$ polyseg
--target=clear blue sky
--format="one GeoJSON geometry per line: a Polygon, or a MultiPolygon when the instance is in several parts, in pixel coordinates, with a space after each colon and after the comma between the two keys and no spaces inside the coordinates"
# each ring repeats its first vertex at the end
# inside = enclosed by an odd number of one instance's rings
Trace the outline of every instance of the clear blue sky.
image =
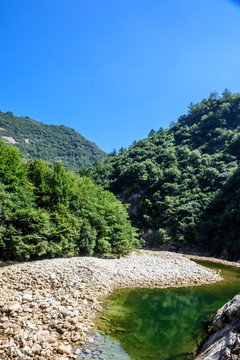
{"type": "Polygon", "coordinates": [[[19,116],[27,116],[47,124],[62,124],[73,128],[107,152],[131,145],[133,141],[146,137],[152,128],[157,130],[161,127],[168,127],[170,123],[186,112],[190,102],[197,102],[208,96],[211,91],[217,91],[220,95],[226,87],[233,92],[240,92],[240,1],[225,0],[69,0],[0,0],[0,110],[10,111],[19,116]]]}

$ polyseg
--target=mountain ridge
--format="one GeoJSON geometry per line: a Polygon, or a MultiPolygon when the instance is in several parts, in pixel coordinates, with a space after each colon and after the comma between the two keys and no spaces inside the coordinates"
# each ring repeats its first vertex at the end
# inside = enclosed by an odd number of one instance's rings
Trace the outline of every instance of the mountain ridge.
{"type": "Polygon", "coordinates": [[[73,129],[70,128],[63,125],[48,125],[29,118],[30,117],[19,117],[14,115],[9,111],[5,113],[0,112],[0,136],[5,142],[15,146],[24,154],[26,158],[40,158],[46,161],[53,163],[60,159],[67,170],[73,170],[75,171],[82,166],[88,167],[99,161],[103,161],[107,154],[103,151],[95,144],[85,138],[73,129]]]}

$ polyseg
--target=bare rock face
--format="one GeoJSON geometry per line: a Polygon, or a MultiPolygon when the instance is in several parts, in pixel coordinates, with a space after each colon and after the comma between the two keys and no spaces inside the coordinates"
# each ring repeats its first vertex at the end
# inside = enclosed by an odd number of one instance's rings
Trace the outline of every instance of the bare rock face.
{"type": "Polygon", "coordinates": [[[231,322],[236,318],[240,318],[240,293],[239,293],[230,301],[223,306],[223,307],[219,309],[213,321],[213,326],[215,331],[220,330],[218,329],[224,327],[224,324],[227,323],[231,322]],[[220,323],[220,328],[219,326],[220,323]]]}
{"type": "Polygon", "coordinates": [[[195,360],[227,360],[240,359],[240,293],[218,310],[213,320],[213,327],[212,331],[213,333],[203,347],[200,353],[195,360]]]}

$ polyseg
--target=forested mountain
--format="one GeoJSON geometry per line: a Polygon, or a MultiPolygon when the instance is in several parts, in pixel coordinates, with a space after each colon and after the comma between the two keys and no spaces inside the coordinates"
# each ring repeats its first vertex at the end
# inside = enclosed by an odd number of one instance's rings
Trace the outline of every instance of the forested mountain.
{"type": "Polygon", "coordinates": [[[51,256],[95,255],[109,257],[115,257],[126,253],[136,247],[140,247],[140,241],[134,228],[129,224],[127,210],[113,194],[95,185],[91,179],[80,176],[72,172],[66,172],[60,160],[54,166],[39,159],[26,161],[15,147],[6,144],[0,140],[0,259],[25,259],[42,256],[51,256]]]}
{"type": "Polygon", "coordinates": [[[223,255],[227,255],[235,252],[239,258],[240,251],[240,167],[238,167],[236,171],[217,194],[205,211],[203,212],[198,220],[195,233],[196,241],[205,246],[203,247],[209,246],[213,251],[217,251],[218,248],[223,249],[223,255]]]}
{"type": "Polygon", "coordinates": [[[130,204],[129,212],[134,225],[138,227],[150,246],[159,246],[166,243],[179,247],[194,245],[204,247],[218,255],[223,252],[229,256],[240,256],[240,243],[239,198],[240,186],[238,181],[240,154],[240,94],[232,94],[226,89],[220,98],[215,92],[199,103],[190,105],[188,114],[180,117],[176,123],[166,130],[152,131],[147,138],[133,144],[128,150],[122,148],[118,154],[110,154],[103,163],[97,164],[94,168],[81,170],[81,174],[86,174],[93,178],[95,182],[114,192],[124,202],[130,204]]]}
{"type": "Polygon", "coordinates": [[[49,162],[54,163],[60,159],[67,170],[76,170],[83,166],[90,166],[96,161],[103,161],[106,155],[103,151],[98,148],[95,144],[89,141],[72,129],[64,126],[48,125],[38,122],[27,117],[19,117],[15,116],[10,112],[4,113],[0,111],[0,137],[7,143],[17,146],[26,158],[39,158],[49,162]]]}

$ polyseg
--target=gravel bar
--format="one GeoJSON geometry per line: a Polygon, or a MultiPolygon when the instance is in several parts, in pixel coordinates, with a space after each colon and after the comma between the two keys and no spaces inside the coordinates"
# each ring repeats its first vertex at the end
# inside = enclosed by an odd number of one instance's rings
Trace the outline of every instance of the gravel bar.
{"type": "Polygon", "coordinates": [[[23,360],[33,359],[37,360],[54,359],[76,359],[81,349],[73,350],[73,345],[82,345],[93,340],[87,336],[93,325],[92,321],[97,312],[101,312],[101,300],[115,289],[129,287],[173,287],[198,285],[215,282],[221,280],[220,273],[204,268],[185,257],[175,253],[142,250],[120,259],[104,259],[85,257],[63,258],[9,264],[0,262],[0,359],[10,359],[23,360]]]}

